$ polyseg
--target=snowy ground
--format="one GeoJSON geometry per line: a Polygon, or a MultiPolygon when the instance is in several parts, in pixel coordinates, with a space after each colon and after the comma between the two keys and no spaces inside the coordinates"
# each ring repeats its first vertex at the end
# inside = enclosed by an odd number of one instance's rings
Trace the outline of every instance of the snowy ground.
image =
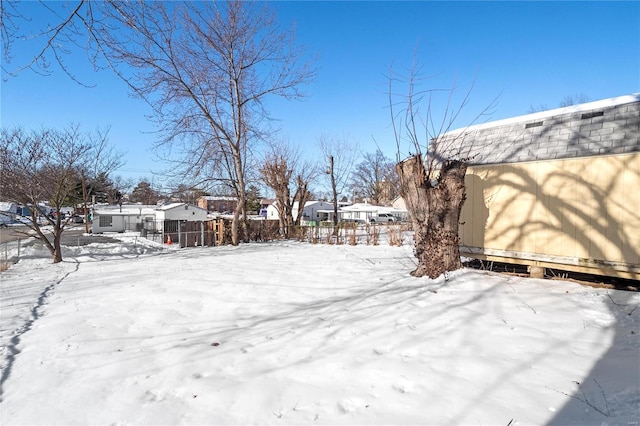
{"type": "Polygon", "coordinates": [[[173,424],[333,424],[520,425],[565,424],[588,425],[638,425],[640,409],[640,294],[587,287],[567,282],[526,279],[466,269],[437,280],[415,279],[408,274],[415,267],[410,247],[316,245],[286,242],[177,250],[124,238],[120,244],[95,244],[66,250],[64,263],[52,266],[45,250],[35,247],[0,277],[2,362],[0,424],[15,424],[173,424]]]}

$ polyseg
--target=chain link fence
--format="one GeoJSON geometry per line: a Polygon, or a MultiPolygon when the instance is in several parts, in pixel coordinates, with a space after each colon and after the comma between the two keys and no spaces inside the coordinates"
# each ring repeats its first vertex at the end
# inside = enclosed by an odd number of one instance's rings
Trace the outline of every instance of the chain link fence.
{"type": "Polygon", "coordinates": [[[7,270],[10,265],[18,262],[20,258],[24,251],[25,241],[24,239],[19,239],[12,241],[8,241],[0,244],[0,270],[4,271],[7,270]]]}

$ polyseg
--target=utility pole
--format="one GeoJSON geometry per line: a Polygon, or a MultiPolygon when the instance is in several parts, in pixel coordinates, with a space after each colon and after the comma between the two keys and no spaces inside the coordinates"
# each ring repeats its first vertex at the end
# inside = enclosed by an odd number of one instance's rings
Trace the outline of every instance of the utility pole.
{"type": "Polygon", "coordinates": [[[337,192],[334,171],[334,159],[333,155],[329,156],[330,166],[329,172],[330,174],[331,183],[333,200],[334,210],[333,220],[334,224],[334,233],[337,227],[338,221],[338,209],[337,192]]]}

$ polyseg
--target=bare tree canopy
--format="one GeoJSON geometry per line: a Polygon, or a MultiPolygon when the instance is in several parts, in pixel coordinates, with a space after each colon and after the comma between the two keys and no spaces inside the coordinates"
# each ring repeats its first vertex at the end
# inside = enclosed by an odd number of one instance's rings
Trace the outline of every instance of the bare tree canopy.
{"type": "Polygon", "coordinates": [[[124,33],[104,33],[102,38],[112,61],[126,64],[136,69],[135,78],[126,79],[133,91],[151,104],[165,137],[157,148],[167,148],[180,159],[183,172],[203,179],[212,178],[201,173],[213,170],[220,172],[238,198],[232,226],[232,242],[237,245],[239,217],[245,216],[247,167],[252,148],[262,137],[264,119],[269,118],[262,101],[269,96],[296,98],[301,97],[298,87],[312,78],[315,72],[303,59],[303,52],[295,46],[292,33],[281,31],[272,13],[263,5],[236,1],[227,3],[146,3],[144,8],[134,4],[108,9],[109,17],[128,30],[124,33]]]}
{"type": "Polygon", "coordinates": [[[338,223],[338,198],[346,191],[357,154],[357,146],[346,137],[334,137],[324,134],[316,140],[322,153],[324,165],[326,167],[325,174],[329,182],[331,190],[331,197],[334,208],[334,228],[338,223]]]}
{"type": "Polygon", "coordinates": [[[87,164],[96,162],[92,155],[97,154],[91,143],[92,135],[81,132],[78,126],[71,126],[63,130],[45,129],[29,132],[20,128],[10,129],[2,129],[0,135],[0,179],[3,199],[28,207],[30,214],[30,221],[28,226],[35,231],[37,236],[50,251],[54,262],[62,261],[60,238],[68,222],[61,216],[62,207],[75,206],[83,200],[78,190],[78,183],[87,164]],[[48,238],[45,228],[49,224],[52,228],[52,239],[48,238]]]}
{"type": "MultiPolygon", "coordinates": [[[[583,93],[579,93],[575,95],[567,95],[559,102],[558,106],[560,108],[588,102],[591,101],[589,97],[583,93]]],[[[551,109],[545,104],[540,104],[536,106],[530,105],[526,113],[533,113],[545,111],[551,109]]]]}
{"type": "Polygon", "coordinates": [[[395,163],[387,157],[379,149],[372,153],[365,153],[361,162],[356,165],[351,176],[352,180],[352,186],[354,193],[363,198],[376,205],[382,205],[390,203],[398,195],[399,187],[398,177],[395,168],[395,163]]]}

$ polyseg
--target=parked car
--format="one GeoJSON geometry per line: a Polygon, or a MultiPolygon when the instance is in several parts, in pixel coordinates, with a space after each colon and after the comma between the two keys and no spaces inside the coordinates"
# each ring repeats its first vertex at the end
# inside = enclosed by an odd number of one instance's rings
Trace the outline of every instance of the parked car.
{"type": "Polygon", "coordinates": [[[8,225],[14,222],[13,218],[13,214],[7,212],[3,212],[1,213],[0,214],[0,227],[8,227],[8,225]]]}
{"type": "Polygon", "coordinates": [[[380,213],[375,216],[371,218],[371,222],[394,222],[398,220],[391,214],[387,213],[386,213],[380,213]]]}

